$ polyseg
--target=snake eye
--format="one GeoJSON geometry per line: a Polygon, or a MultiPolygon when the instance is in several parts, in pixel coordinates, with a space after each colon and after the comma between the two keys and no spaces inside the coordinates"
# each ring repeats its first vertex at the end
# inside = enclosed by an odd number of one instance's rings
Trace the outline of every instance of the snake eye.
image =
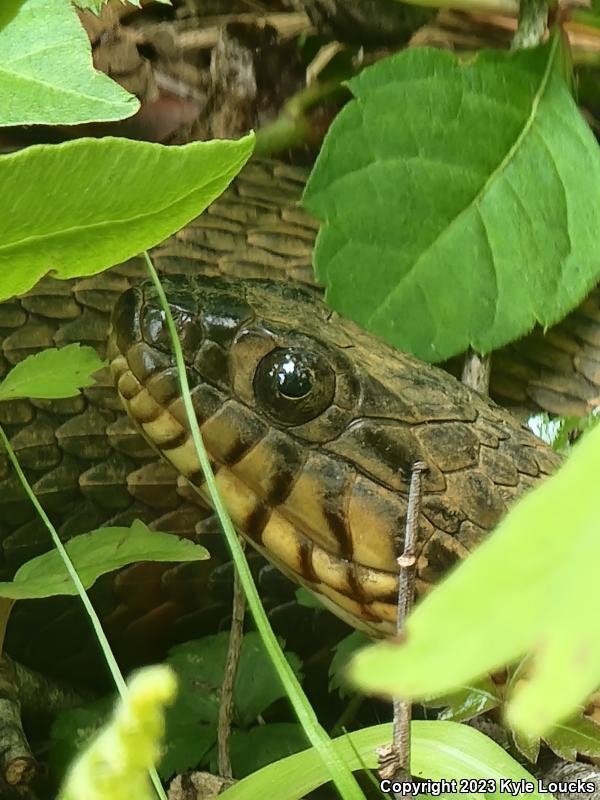
{"type": "Polygon", "coordinates": [[[256,399],[274,420],[291,425],[300,425],[314,418],[323,412],[332,401],[335,390],[335,374],[326,359],[319,354],[302,348],[276,348],[261,360],[256,370],[254,378],[254,390],[256,399]]]}

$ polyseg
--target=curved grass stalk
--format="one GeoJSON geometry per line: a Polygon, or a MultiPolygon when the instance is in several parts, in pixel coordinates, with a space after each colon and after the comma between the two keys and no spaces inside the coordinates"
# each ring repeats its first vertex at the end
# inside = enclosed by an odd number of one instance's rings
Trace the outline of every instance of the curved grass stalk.
{"type": "Polygon", "coordinates": [[[329,736],[320,723],[302,688],[281,649],[264,610],[236,532],[218,491],[193,407],[181,345],[162,285],[148,253],[144,252],[147,267],[163,309],[173,348],[184,405],[191,433],[210,497],[222,527],[236,567],[251,612],[264,645],[279,676],[298,719],[309,741],[319,754],[343,800],[364,800],[364,796],[351,770],[335,748],[329,736]]]}
{"type": "MultiPolygon", "coordinates": [[[[22,469],[15,453],[2,426],[0,426],[0,439],[24,489],[36,511],[49,532],[55,546],[61,557],[69,575],[77,590],[86,612],[90,620],[109,669],[121,698],[126,699],[128,695],[128,691],[125,681],[111,649],[102,626],[76,570],[55,528],[37,498],[22,469]]],[[[165,793],[156,770],[152,769],[149,773],[157,795],[162,800],[167,800],[165,793]]]]}

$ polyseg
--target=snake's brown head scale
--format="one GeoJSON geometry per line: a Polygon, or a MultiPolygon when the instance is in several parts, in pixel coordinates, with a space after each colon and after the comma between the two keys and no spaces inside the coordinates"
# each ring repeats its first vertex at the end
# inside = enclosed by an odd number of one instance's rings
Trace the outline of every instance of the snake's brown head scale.
{"type": "MultiPolygon", "coordinates": [[[[423,591],[469,551],[497,524],[509,502],[554,468],[557,457],[508,414],[440,370],[394,350],[331,312],[313,290],[260,280],[238,282],[216,277],[193,277],[164,285],[183,348],[195,412],[216,474],[217,484],[238,531],[288,576],[317,593],[337,615],[377,636],[395,631],[398,556],[401,552],[411,469],[414,462],[425,462],[417,547],[417,586],[423,591]]],[[[118,302],[113,316],[112,371],[122,402],[147,439],[207,498],[204,481],[189,432],[163,312],[152,285],[131,288],[118,302]]]]}

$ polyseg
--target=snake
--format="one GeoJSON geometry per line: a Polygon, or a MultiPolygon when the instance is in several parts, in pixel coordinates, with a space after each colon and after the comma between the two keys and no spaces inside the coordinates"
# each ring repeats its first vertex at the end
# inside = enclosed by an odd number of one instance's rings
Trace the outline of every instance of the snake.
{"type": "MultiPolygon", "coordinates": [[[[511,502],[555,470],[560,460],[517,417],[536,410],[582,415],[594,408],[600,384],[600,318],[597,289],[561,324],[544,333],[540,330],[494,354],[490,399],[466,388],[447,371],[400,353],[331,311],[314,285],[310,259],[319,224],[297,205],[307,175],[304,169],[279,162],[255,160],[204,215],[154,250],[155,261],[165,280],[186,351],[197,411],[219,486],[240,533],[285,574],[317,594],[339,617],[375,636],[388,635],[395,621],[396,559],[401,544],[411,463],[425,461],[417,570],[419,591],[425,591],[493,529],[511,502]]],[[[197,539],[211,514],[188,484],[188,479],[206,494],[183,418],[156,299],[140,283],[146,273],[140,260],[134,259],[98,276],[67,281],[46,277],[26,296],[0,304],[1,373],[29,354],[75,341],[93,345],[111,363],[79,397],[56,401],[16,401],[0,405],[0,419],[31,482],[64,539],[102,525],[128,524],[138,517],[154,528],[197,539]]],[[[170,642],[195,636],[214,609],[206,585],[214,561],[190,565],[137,564],[99,580],[92,594],[108,631],[127,663],[154,656],[170,642]]],[[[95,643],[83,646],[84,621],[74,627],[73,604],[57,599],[17,603],[8,631],[7,646],[21,661],[53,671],[58,642],[68,674],[81,676],[95,643]],[[42,619],[40,634],[32,637],[31,609],[42,619]]],[[[0,464],[0,572],[8,580],[22,562],[49,549],[47,533],[35,518],[5,458],[0,464]]]]}
{"type": "MultiPolygon", "coordinates": [[[[416,566],[417,588],[423,591],[476,546],[499,521],[511,500],[554,470],[558,460],[538,439],[504,412],[445,373],[386,346],[350,322],[332,314],[312,290],[261,280],[239,281],[197,276],[166,284],[185,355],[195,413],[215,469],[217,485],[238,531],[290,578],[320,596],[329,608],[351,625],[377,637],[395,633],[399,559],[407,507],[411,466],[422,461],[426,466],[420,509],[418,556],[416,566]]],[[[203,474],[188,427],[164,315],[152,286],[130,288],[115,305],[110,365],[119,394],[130,417],[179,474],[197,486],[208,501],[203,474]]]]}

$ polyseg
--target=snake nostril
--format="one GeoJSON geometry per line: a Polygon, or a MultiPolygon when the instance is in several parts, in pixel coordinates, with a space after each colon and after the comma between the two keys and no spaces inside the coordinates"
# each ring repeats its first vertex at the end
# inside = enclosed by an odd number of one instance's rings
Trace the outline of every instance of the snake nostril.
{"type": "Polygon", "coordinates": [[[134,344],[141,341],[140,312],[142,303],[141,292],[136,288],[130,288],[119,297],[115,306],[112,317],[112,325],[118,349],[123,355],[134,344]]]}

